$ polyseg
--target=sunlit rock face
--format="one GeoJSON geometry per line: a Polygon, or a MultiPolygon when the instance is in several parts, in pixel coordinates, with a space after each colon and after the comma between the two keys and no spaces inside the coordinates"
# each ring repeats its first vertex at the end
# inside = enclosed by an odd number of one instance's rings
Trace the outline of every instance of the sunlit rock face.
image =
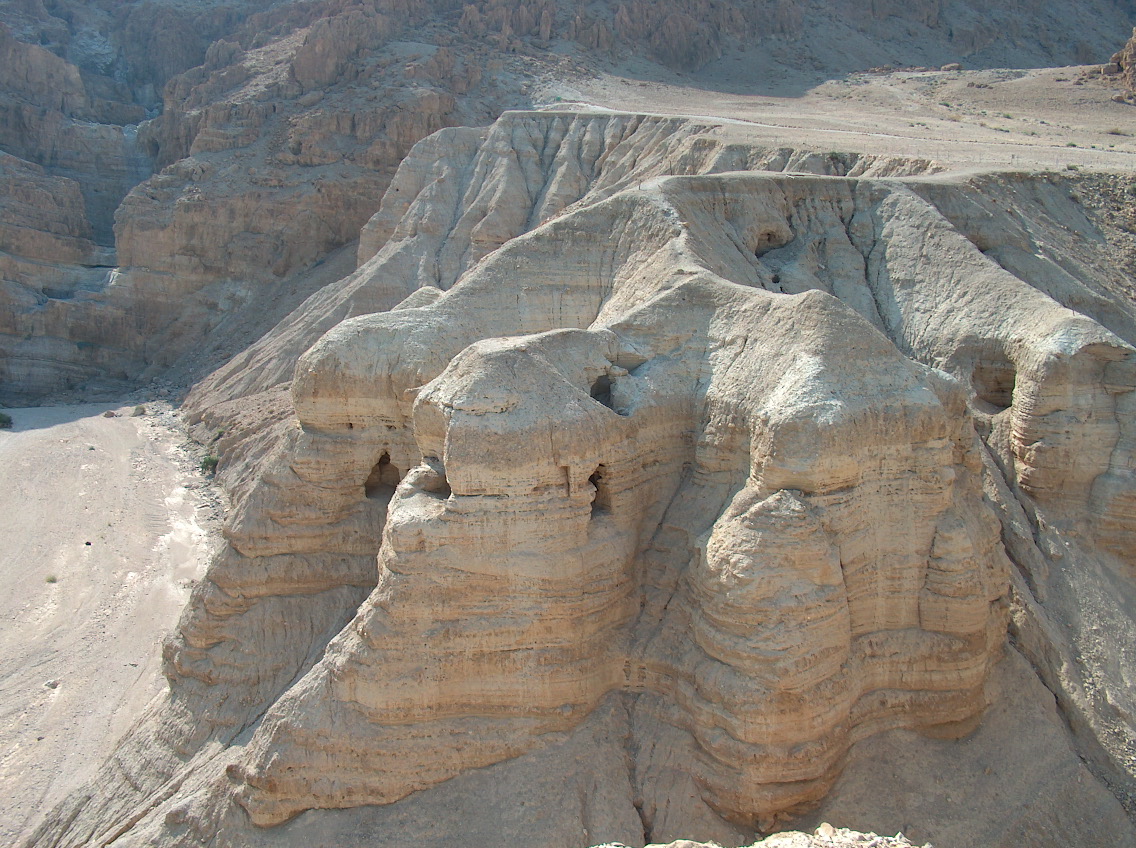
{"type": "MultiPolygon", "coordinates": [[[[1079,636],[1055,629],[1054,586],[1088,594],[1096,567],[1130,589],[1132,329],[1122,275],[1069,233],[1108,242],[1059,179],[933,175],[932,163],[747,148],[703,122],[613,114],[509,113],[488,130],[445,129],[412,150],[366,230],[356,272],[323,290],[198,389],[188,405],[198,427],[223,428],[221,478],[234,498],[226,541],[165,647],[169,696],[122,746],[98,787],[55,810],[31,844],[78,845],[113,834],[124,844],[308,845],[315,836],[355,845],[377,829],[437,844],[482,825],[576,846],[692,836],[746,845],[758,825],[823,797],[858,739],[895,727],[959,737],[982,720],[985,681],[1005,639],[1008,615],[1058,692],[1082,693],[1091,681],[1067,672],[1079,636]]],[[[1101,769],[1117,763],[1131,735],[1086,707],[1074,724],[1098,746],[1101,769]]]]}

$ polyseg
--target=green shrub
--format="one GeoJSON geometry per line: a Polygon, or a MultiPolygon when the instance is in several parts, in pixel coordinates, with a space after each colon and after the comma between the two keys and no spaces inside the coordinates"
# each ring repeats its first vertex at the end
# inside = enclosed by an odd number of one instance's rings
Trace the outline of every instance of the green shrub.
{"type": "Polygon", "coordinates": [[[219,457],[212,455],[206,455],[200,462],[199,468],[203,473],[211,475],[215,473],[219,461],[219,457]]]}

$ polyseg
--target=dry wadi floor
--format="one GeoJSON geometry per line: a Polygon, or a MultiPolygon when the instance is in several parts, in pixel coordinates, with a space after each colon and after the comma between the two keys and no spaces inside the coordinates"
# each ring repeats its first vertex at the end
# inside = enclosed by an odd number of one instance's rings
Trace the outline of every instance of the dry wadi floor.
{"type": "Polygon", "coordinates": [[[210,507],[201,507],[201,477],[173,424],[173,412],[152,408],[147,416],[130,417],[132,408],[104,404],[8,410],[16,425],[0,435],[0,671],[0,844],[11,845],[51,806],[92,776],[111,748],[161,686],[159,639],[175,622],[191,582],[208,559],[210,507]],[[119,414],[112,419],[102,414],[109,409],[119,414]]]}

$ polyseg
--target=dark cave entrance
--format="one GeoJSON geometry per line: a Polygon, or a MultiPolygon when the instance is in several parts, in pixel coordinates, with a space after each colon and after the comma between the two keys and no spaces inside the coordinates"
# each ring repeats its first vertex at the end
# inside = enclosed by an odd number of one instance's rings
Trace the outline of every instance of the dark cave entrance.
{"type": "Polygon", "coordinates": [[[588,479],[595,489],[591,505],[591,513],[593,518],[603,514],[611,513],[611,495],[606,476],[608,471],[602,463],[588,479]]]}
{"type": "Polygon", "coordinates": [[[370,499],[380,499],[389,500],[401,479],[401,475],[398,468],[391,463],[389,453],[384,452],[371,471],[364,484],[365,496],[370,499]]]}
{"type": "Polygon", "coordinates": [[[1016,373],[1013,365],[1007,358],[993,361],[982,361],[976,364],[972,373],[972,383],[979,400],[998,412],[1005,410],[1012,405],[1016,379],[1016,373]]]}

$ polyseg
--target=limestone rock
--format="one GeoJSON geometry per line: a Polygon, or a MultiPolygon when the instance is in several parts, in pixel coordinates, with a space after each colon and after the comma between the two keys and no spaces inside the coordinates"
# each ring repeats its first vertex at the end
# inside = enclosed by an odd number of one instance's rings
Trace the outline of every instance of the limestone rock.
{"type": "Polygon", "coordinates": [[[1123,85],[1132,93],[1136,93],[1136,27],[1134,27],[1132,36],[1122,49],[1111,57],[1109,64],[1105,66],[1106,73],[1118,75],[1123,85]]]}
{"type": "MultiPolygon", "coordinates": [[[[480,0],[446,12],[419,0],[327,0],[257,4],[233,0],[188,5],[174,0],[42,4],[0,0],[2,68],[0,149],[79,185],[96,244],[119,249],[99,262],[119,266],[114,286],[87,279],[81,267],[65,274],[84,278],[89,304],[45,305],[51,322],[89,323],[105,311],[119,332],[113,339],[76,330],[47,357],[32,344],[0,350],[27,379],[0,387],[6,398],[26,401],[81,384],[120,385],[147,381],[174,368],[173,381],[190,383],[270,328],[280,314],[264,315],[266,302],[286,313],[315,290],[301,288],[315,265],[354,237],[375,209],[398,163],[416,141],[446,126],[486,124],[508,107],[529,105],[528,91],[549,74],[552,54],[559,74],[586,72],[593,59],[545,52],[558,39],[571,39],[601,60],[636,51],[674,68],[694,68],[735,50],[776,48],[779,39],[793,39],[802,47],[776,53],[792,65],[839,74],[858,67],[883,44],[904,45],[915,29],[946,56],[976,51],[1005,66],[1074,60],[1070,31],[1084,50],[1104,42],[1117,13],[1111,0],[1076,5],[1077,27],[1067,25],[1073,10],[1048,6],[1032,18],[990,4],[957,17],[938,3],[874,4],[869,15],[828,17],[819,28],[803,26],[803,6],[794,0],[741,0],[695,4],[617,2],[582,6],[547,0],[480,0]],[[861,52],[832,51],[811,43],[816,32],[839,32],[861,52]],[[219,334],[221,304],[248,333],[219,334]],[[1038,32],[1050,47],[1025,50],[1038,32]]],[[[0,311],[22,315],[32,292],[0,296],[0,311]]],[[[845,173],[815,160],[805,167],[817,173],[845,173]]]]}
{"type": "MultiPolygon", "coordinates": [[[[212,565],[166,650],[173,699],[121,756],[131,771],[166,773],[170,756],[193,757],[194,788],[139,820],[130,837],[178,845],[183,838],[247,841],[272,824],[299,840],[316,822],[382,820],[481,769],[548,761],[552,747],[601,725],[626,742],[627,770],[602,827],[621,828],[632,808],[651,838],[676,838],[693,829],[739,845],[757,824],[823,796],[856,740],[894,726],[966,734],[983,713],[985,680],[1003,639],[1010,578],[997,515],[1023,503],[1059,531],[1124,509],[1093,507],[1104,479],[1118,498],[1132,489],[1116,451],[1127,425],[1102,386],[1125,387],[1132,348],[1090,314],[1128,335],[1106,285],[1087,314],[1024,282],[1008,245],[1031,246],[1011,223],[1027,219],[1034,237],[1061,208],[1048,181],[1019,185],[1021,211],[990,229],[983,186],[955,177],[870,178],[715,172],[720,164],[797,154],[748,151],[678,119],[510,114],[488,132],[450,129],[421,143],[394,181],[371,232],[387,242],[346,282],[297,312],[286,326],[330,320],[332,328],[298,360],[290,397],[229,371],[231,397],[202,419],[235,423],[222,475],[235,496],[226,550],[212,565]],[[264,712],[248,743],[218,759],[213,752],[264,712]],[[558,139],[541,157],[525,151],[531,137],[558,139]]],[[[103,833],[152,791],[136,779],[115,805],[81,798],[43,831],[38,844],[74,844],[78,833],[103,833]]],[[[1115,530],[1099,531],[1084,556],[1116,557],[1115,530]]],[[[841,162],[841,168],[890,171],[895,163],[841,162]]]]}
{"type": "MultiPolygon", "coordinates": [[[[1107,643],[1132,641],[1134,347],[1130,273],[1074,189],[1093,186],[1085,177],[938,175],[932,161],[761,147],[718,121],[618,114],[508,112],[489,129],[467,128],[512,100],[470,71],[490,54],[469,42],[421,45],[395,38],[427,15],[423,2],[274,5],[205,50],[202,65],[175,74],[180,57],[149,72],[168,76],[164,115],[144,127],[81,129],[77,109],[104,109],[63,59],[8,45],[38,69],[12,97],[23,158],[0,160],[11,195],[1,213],[5,309],[0,315],[6,381],[52,389],[94,378],[126,381],[210,361],[208,332],[256,341],[194,390],[186,409],[199,430],[223,431],[219,477],[233,498],[224,545],[163,648],[169,691],[124,742],[95,785],[52,812],[31,845],[352,845],[379,831],[424,845],[451,844],[457,835],[581,846],[693,836],[738,846],[827,793],[858,741],[897,727],[957,738],[980,721],[1009,614],[1016,637],[1054,690],[1094,768],[1124,794],[1134,789],[1131,660],[1107,643]],[[34,164],[53,128],[99,138],[82,152],[116,150],[110,169],[160,165],[117,209],[118,270],[78,198],[93,185],[75,163],[34,164]],[[33,271],[36,260],[57,252],[67,266],[33,271]]],[[[712,4],[695,16],[666,3],[566,10],[545,2],[488,2],[453,10],[455,26],[517,54],[562,34],[598,52],[632,40],[673,66],[696,67],[757,23],[796,33],[795,4],[712,4]]],[[[941,5],[880,3],[865,26],[941,27],[941,5]]]]}
{"type": "MultiPolygon", "coordinates": [[[[92,240],[92,228],[86,215],[80,188],[74,181],[49,175],[41,167],[0,152],[0,197],[4,198],[0,212],[0,250],[15,262],[19,258],[50,263],[72,264],[93,263],[96,248],[92,240]]],[[[6,279],[13,279],[13,270],[5,274],[6,279]]]]}

